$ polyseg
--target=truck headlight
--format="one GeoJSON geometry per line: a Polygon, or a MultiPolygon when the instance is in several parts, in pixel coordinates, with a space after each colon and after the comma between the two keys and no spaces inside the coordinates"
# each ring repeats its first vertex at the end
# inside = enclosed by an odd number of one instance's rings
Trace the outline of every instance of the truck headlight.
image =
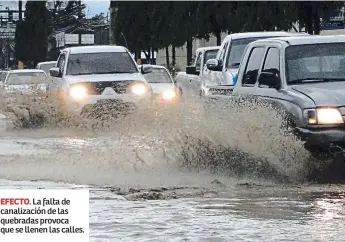
{"type": "Polygon", "coordinates": [[[148,89],[146,85],[142,84],[136,84],[131,87],[131,92],[136,95],[144,95],[148,93],[148,89]]]}
{"type": "Polygon", "coordinates": [[[306,117],[309,125],[310,124],[319,124],[323,125],[332,124],[343,124],[344,122],[343,118],[338,108],[316,108],[318,109],[314,109],[306,110],[306,117]]]}
{"type": "Polygon", "coordinates": [[[165,100],[170,100],[176,97],[177,95],[175,90],[165,90],[162,94],[162,98],[165,100]]]}
{"type": "Polygon", "coordinates": [[[85,86],[77,85],[79,86],[75,86],[71,87],[69,91],[70,95],[71,96],[76,99],[80,99],[84,98],[87,94],[87,88],[83,87],[85,86]]]}

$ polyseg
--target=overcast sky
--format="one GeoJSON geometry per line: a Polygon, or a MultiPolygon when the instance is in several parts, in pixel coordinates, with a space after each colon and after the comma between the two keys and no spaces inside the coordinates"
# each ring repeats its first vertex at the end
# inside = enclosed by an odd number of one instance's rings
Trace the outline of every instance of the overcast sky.
{"type": "MultiPolygon", "coordinates": [[[[102,12],[106,14],[108,11],[110,3],[110,0],[85,0],[81,1],[84,2],[87,6],[87,8],[85,10],[87,17],[91,17],[102,12]]],[[[0,9],[5,10],[5,7],[9,7],[11,9],[18,9],[18,0],[10,0],[8,1],[0,1],[0,9]]],[[[23,1],[23,8],[25,5],[26,1],[23,1]]]]}

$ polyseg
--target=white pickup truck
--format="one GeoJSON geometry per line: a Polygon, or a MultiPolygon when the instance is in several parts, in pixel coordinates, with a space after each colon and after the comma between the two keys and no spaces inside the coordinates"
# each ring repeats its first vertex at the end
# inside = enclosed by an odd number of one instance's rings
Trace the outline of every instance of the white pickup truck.
{"type": "Polygon", "coordinates": [[[216,58],[208,60],[206,64],[207,68],[209,71],[203,75],[203,79],[201,84],[202,90],[202,94],[207,96],[220,94],[227,95],[231,94],[235,84],[237,80],[237,75],[243,54],[248,44],[256,40],[269,38],[290,36],[303,35],[309,35],[305,33],[285,32],[276,31],[278,32],[259,32],[237,33],[226,36],[222,43],[218,52],[216,58]]]}
{"type": "Polygon", "coordinates": [[[178,72],[175,78],[175,80],[178,86],[184,93],[197,94],[199,95],[201,91],[201,85],[203,76],[210,71],[206,67],[206,62],[210,59],[214,59],[216,56],[220,46],[216,46],[212,47],[197,48],[195,58],[193,65],[186,67],[186,72],[178,72]]]}

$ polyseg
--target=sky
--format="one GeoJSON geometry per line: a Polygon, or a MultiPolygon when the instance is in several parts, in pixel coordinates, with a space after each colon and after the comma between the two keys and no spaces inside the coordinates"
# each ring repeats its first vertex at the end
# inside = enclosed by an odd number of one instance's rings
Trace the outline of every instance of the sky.
{"type": "Polygon", "coordinates": [[[82,1],[87,5],[86,11],[86,15],[87,17],[91,17],[102,12],[106,14],[109,10],[108,11],[110,4],[110,0],[106,0],[90,1],[84,1],[86,0],[82,1]]]}

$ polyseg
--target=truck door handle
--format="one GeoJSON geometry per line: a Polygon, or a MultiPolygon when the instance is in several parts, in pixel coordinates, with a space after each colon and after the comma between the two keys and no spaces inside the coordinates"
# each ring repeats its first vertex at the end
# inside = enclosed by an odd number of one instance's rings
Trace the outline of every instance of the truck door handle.
{"type": "Polygon", "coordinates": [[[193,80],[189,80],[190,84],[192,81],[193,80]]]}

